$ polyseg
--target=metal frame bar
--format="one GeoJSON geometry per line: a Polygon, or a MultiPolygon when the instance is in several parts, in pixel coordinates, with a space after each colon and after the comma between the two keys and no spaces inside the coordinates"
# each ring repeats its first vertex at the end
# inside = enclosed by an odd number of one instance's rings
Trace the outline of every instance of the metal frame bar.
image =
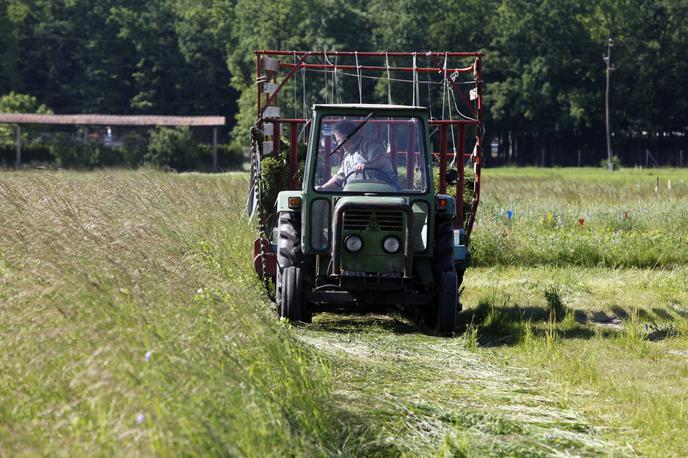
{"type": "MultiPolygon", "coordinates": [[[[334,70],[335,68],[339,70],[354,70],[377,71],[388,71],[408,72],[431,73],[437,73],[439,69],[435,67],[418,67],[414,69],[413,67],[394,67],[372,66],[359,66],[342,64],[336,66],[332,64],[302,64],[297,67],[316,70],[334,70]]],[[[468,67],[462,67],[447,69],[447,72],[452,73],[456,72],[461,73],[469,73],[473,71],[473,67],[472,65],[468,67]]],[[[279,67],[292,68],[297,66],[297,64],[281,62],[279,67]]]]}

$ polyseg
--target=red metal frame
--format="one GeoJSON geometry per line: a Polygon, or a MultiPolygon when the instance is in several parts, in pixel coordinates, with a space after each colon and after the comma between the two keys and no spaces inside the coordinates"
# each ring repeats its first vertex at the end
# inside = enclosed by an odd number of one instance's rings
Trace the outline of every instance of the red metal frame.
{"type": "MultiPolygon", "coordinates": [[[[289,157],[290,171],[290,189],[297,189],[299,185],[296,180],[298,125],[307,124],[309,120],[301,118],[267,118],[262,116],[264,108],[277,105],[279,92],[299,69],[328,70],[351,70],[386,73],[430,73],[461,74],[473,72],[477,90],[477,109],[475,109],[461,87],[449,77],[448,80],[460,100],[470,111],[475,120],[461,119],[456,120],[444,119],[433,119],[429,121],[430,126],[437,126],[440,135],[439,152],[433,152],[433,156],[439,159],[440,179],[439,193],[445,193],[447,184],[445,177],[449,153],[448,148],[448,129],[458,128],[458,146],[457,157],[459,177],[456,188],[457,214],[454,224],[455,230],[464,226],[463,196],[465,174],[463,165],[466,159],[472,159],[475,176],[475,194],[471,206],[469,219],[465,226],[467,244],[475,222],[476,211],[480,201],[480,186],[481,180],[483,119],[482,106],[483,87],[481,58],[483,54],[479,52],[432,52],[424,53],[400,52],[305,51],[267,50],[255,50],[257,63],[256,68],[258,125],[268,122],[273,123],[273,152],[277,158],[280,154],[280,125],[289,124],[290,146],[289,157]],[[415,57],[426,57],[435,66],[431,67],[390,67],[378,65],[349,65],[325,63],[307,63],[307,59],[313,57],[356,57],[360,58],[385,57],[415,57]],[[278,84],[279,72],[267,71],[263,77],[263,57],[277,59],[279,68],[289,69],[278,84]],[[469,66],[444,69],[441,61],[449,58],[474,58],[473,63],[469,66]],[[475,126],[476,133],[474,151],[467,154],[465,150],[466,126],[475,126]],[[278,86],[272,95],[266,93],[264,104],[262,98],[263,93],[262,84],[271,81],[278,86]],[[294,57],[297,63],[281,62],[279,57],[294,57]]],[[[407,167],[413,167],[416,158],[407,154],[407,167]]]]}

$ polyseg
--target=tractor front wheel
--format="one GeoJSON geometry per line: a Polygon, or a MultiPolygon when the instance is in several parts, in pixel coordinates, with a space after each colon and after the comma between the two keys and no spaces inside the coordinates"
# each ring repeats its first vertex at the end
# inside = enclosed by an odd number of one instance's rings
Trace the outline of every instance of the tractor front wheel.
{"type": "Polygon", "coordinates": [[[282,283],[277,287],[280,295],[278,303],[278,308],[279,316],[286,318],[291,322],[310,322],[312,316],[304,310],[304,306],[302,298],[302,290],[303,284],[300,267],[291,266],[284,269],[278,277],[278,283],[282,283]]]}
{"type": "Polygon", "coordinates": [[[454,331],[456,326],[458,310],[457,276],[455,271],[448,272],[440,272],[438,282],[436,306],[436,332],[441,335],[451,335],[454,331]]]}

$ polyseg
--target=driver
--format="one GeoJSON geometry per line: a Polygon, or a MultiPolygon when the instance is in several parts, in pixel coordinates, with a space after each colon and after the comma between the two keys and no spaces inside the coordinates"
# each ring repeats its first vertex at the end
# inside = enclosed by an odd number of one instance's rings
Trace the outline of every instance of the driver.
{"type": "MultiPolygon", "coordinates": [[[[384,172],[393,186],[398,190],[398,183],[397,176],[390,158],[382,144],[375,139],[365,136],[359,131],[341,146],[345,153],[338,171],[324,184],[315,188],[319,190],[337,189],[342,187],[347,176],[355,171],[363,174],[366,168],[375,169],[368,173],[373,174],[380,174],[384,172]]],[[[351,120],[345,119],[334,125],[333,131],[337,146],[343,141],[357,128],[351,120]]]]}

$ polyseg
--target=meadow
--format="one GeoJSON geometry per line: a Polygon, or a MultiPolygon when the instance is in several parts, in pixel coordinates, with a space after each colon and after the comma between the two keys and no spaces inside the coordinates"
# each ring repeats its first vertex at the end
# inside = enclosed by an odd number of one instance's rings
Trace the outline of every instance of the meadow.
{"type": "Polygon", "coordinates": [[[595,456],[688,455],[688,253],[688,172],[676,169],[606,171],[594,169],[496,169],[484,171],[482,202],[472,240],[474,266],[465,275],[460,329],[454,339],[439,338],[402,315],[316,316],[312,325],[294,326],[278,321],[251,267],[250,245],[255,233],[243,213],[247,182],[246,174],[171,174],[151,170],[78,172],[50,171],[0,172],[0,456],[34,455],[351,456],[595,456]]]}

